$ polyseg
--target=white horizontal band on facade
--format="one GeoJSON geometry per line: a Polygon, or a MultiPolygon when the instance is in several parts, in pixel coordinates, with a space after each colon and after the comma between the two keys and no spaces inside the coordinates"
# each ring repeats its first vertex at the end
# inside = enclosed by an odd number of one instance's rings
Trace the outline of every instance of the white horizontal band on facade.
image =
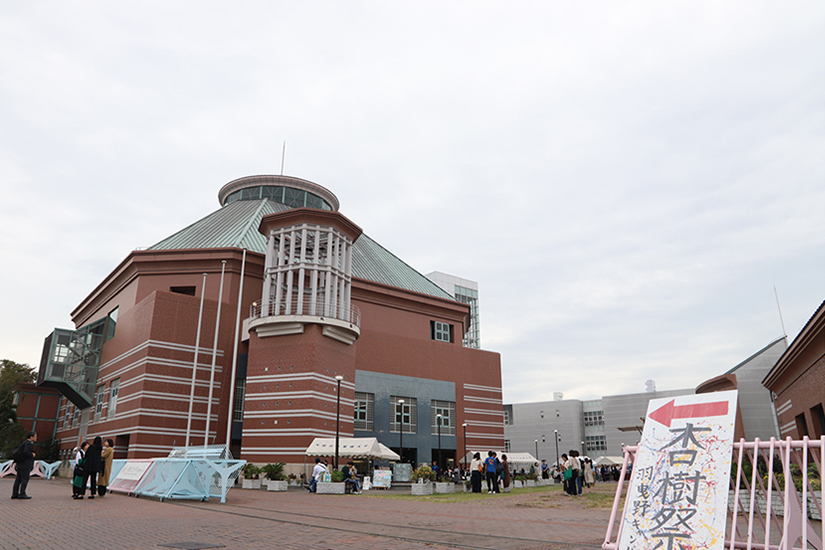
{"type": "MultiPolygon", "coordinates": [[[[124,377],[130,371],[143,366],[173,367],[186,370],[182,377],[177,377],[187,383],[191,381],[192,364],[184,362],[160,358],[152,356],[147,356],[112,373],[108,373],[97,381],[104,383],[111,380],[124,377]]],[[[199,377],[208,379],[211,374],[211,365],[198,363],[197,373],[199,377]]],[[[120,386],[123,387],[131,383],[141,375],[128,379],[120,386]]],[[[216,365],[215,370],[216,374],[222,373],[222,366],[216,365]]]]}
{"type": "MultiPolygon", "coordinates": [[[[176,384],[184,386],[188,392],[192,384],[191,377],[185,378],[147,373],[145,373],[132,378],[129,378],[128,383],[132,383],[134,381],[157,382],[167,384],[176,384]]],[[[207,388],[209,387],[209,379],[196,379],[195,384],[196,387],[207,388]]],[[[107,387],[105,391],[107,395],[110,389],[107,387]]],[[[191,365],[188,367],[191,373],[191,365]]],[[[214,384],[218,384],[217,380],[214,384]]]]}
{"type": "Polygon", "coordinates": [[[475,439],[487,439],[504,440],[504,434],[498,435],[493,434],[473,433],[468,433],[467,436],[469,438],[471,437],[475,439]]]}
{"type": "Polygon", "coordinates": [[[780,432],[782,434],[792,431],[795,429],[796,425],[795,421],[792,421],[781,427],[780,432]]]}
{"type": "MultiPolygon", "coordinates": [[[[300,372],[298,373],[274,374],[257,375],[247,377],[247,384],[304,380],[309,379],[316,380],[321,382],[330,384],[333,389],[337,389],[337,381],[334,377],[314,372],[300,372]]],[[[342,380],[340,385],[354,390],[355,386],[354,382],[342,380]]]]}
{"type": "Polygon", "coordinates": [[[466,396],[466,394],[463,398],[464,402],[468,401],[482,403],[488,403],[496,405],[502,405],[502,399],[489,398],[472,396],[466,396]]]}
{"type": "Polygon", "coordinates": [[[244,447],[244,453],[251,452],[257,453],[262,452],[280,452],[282,451],[287,454],[296,454],[305,455],[306,447],[244,447]]]}
{"type": "MultiPolygon", "coordinates": [[[[274,434],[285,436],[294,436],[298,437],[307,435],[326,436],[335,436],[335,430],[310,429],[294,428],[284,428],[277,430],[261,430],[267,432],[271,432],[274,434]]],[[[260,436],[260,434],[252,434],[253,428],[244,428],[243,433],[244,438],[248,435],[252,437],[260,436]]],[[[342,437],[353,437],[350,435],[338,434],[342,437]]],[[[246,451],[246,446],[243,447],[246,451]]]]}
{"type": "Polygon", "coordinates": [[[503,411],[499,410],[500,411],[485,409],[476,409],[464,408],[464,415],[471,414],[475,414],[493,416],[503,418],[503,411]]]}
{"type": "MultiPolygon", "coordinates": [[[[167,349],[175,351],[182,351],[189,352],[194,354],[195,349],[195,345],[189,345],[172,342],[161,341],[149,339],[141,343],[129,350],[114,358],[100,366],[101,369],[106,368],[132,355],[149,347],[156,347],[162,349],[167,349]]],[[[204,354],[212,357],[212,348],[199,347],[199,355],[204,354]]],[[[217,356],[220,357],[224,356],[223,350],[217,349],[217,356]]]]}
{"type": "MultiPolygon", "coordinates": [[[[244,411],[244,420],[248,419],[252,420],[259,419],[263,419],[307,417],[334,421],[337,415],[333,412],[321,411],[314,409],[296,409],[255,411],[244,411]]],[[[341,424],[345,424],[354,423],[354,418],[340,418],[341,424]]]]}
{"type": "Polygon", "coordinates": [[[502,392],[501,388],[485,386],[470,384],[465,383],[463,386],[465,390],[487,391],[488,392],[501,394],[502,392]]]}
{"type": "MultiPolygon", "coordinates": [[[[309,399],[325,401],[332,403],[337,403],[337,398],[320,392],[310,390],[308,391],[293,391],[277,392],[257,393],[251,394],[247,392],[245,396],[245,401],[260,401],[278,399],[309,399]]],[[[354,406],[354,400],[341,398],[341,404],[347,406],[354,406]]]]}
{"type": "MultiPolygon", "coordinates": [[[[184,397],[179,394],[172,394],[168,397],[156,397],[148,394],[154,392],[147,392],[143,391],[136,394],[130,394],[122,398],[118,396],[118,410],[124,405],[133,401],[151,398],[159,399],[166,399],[171,401],[188,402],[190,398],[184,397]]],[[[208,397],[198,397],[192,401],[203,405],[208,405],[208,397]]],[[[213,406],[219,406],[220,401],[218,396],[213,396],[213,406]]],[[[184,412],[180,413],[185,415],[189,413],[184,412]]]]}
{"type": "MultiPolygon", "coordinates": [[[[255,454],[260,455],[276,454],[286,456],[298,456],[306,458],[305,449],[294,451],[282,450],[279,448],[250,448],[244,447],[244,454],[255,455],[255,454]]],[[[310,466],[308,462],[306,466],[310,466]]]]}
{"type": "MultiPolygon", "coordinates": [[[[186,419],[188,418],[188,411],[175,411],[159,409],[139,408],[126,412],[118,412],[114,419],[107,419],[107,421],[117,419],[115,420],[120,420],[140,415],[164,418],[168,418],[172,417],[186,419]]],[[[206,421],[206,413],[193,413],[192,416],[193,420],[199,420],[206,421]]],[[[211,415],[211,421],[217,421],[218,417],[217,412],[211,415]]]]}
{"type": "Polygon", "coordinates": [[[792,408],[792,402],[790,398],[788,401],[787,401],[782,405],[775,410],[778,415],[783,413],[792,408]]]}
{"type": "Polygon", "coordinates": [[[488,427],[497,428],[501,428],[502,426],[501,422],[489,422],[473,420],[467,422],[468,426],[488,427]]]}

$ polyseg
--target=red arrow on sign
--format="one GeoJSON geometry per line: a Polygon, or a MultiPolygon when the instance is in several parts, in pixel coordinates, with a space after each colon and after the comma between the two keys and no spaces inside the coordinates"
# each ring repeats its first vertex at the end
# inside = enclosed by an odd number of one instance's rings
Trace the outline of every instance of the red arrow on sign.
{"type": "Polygon", "coordinates": [[[672,419],[707,417],[728,415],[728,401],[707,403],[700,403],[678,406],[674,406],[675,398],[647,416],[665,426],[670,427],[672,419]]]}

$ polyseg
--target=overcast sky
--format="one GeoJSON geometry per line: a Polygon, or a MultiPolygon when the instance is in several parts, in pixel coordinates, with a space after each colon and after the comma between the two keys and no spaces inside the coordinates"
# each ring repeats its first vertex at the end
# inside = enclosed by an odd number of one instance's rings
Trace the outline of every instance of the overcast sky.
{"type": "Polygon", "coordinates": [[[783,334],[774,289],[778,292],[788,336],[793,339],[825,296],[825,4],[819,2],[303,2],[40,2],[0,2],[0,357],[38,365],[44,337],[56,327],[72,327],[68,313],[133,249],[151,245],[217,209],[220,186],[243,175],[279,174],[283,142],[287,142],[284,173],[320,183],[339,196],[342,211],[372,237],[424,274],[435,269],[480,282],[482,346],[501,353],[504,402],[551,400],[554,390],[577,400],[643,390],[647,378],[663,389],[690,388],[733,367],[783,334]]]}

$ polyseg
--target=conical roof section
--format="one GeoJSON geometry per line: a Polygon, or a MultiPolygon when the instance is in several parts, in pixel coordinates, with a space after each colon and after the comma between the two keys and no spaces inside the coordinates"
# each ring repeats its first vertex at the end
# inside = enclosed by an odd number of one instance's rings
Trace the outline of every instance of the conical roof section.
{"type": "MultiPolygon", "coordinates": [[[[286,211],[292,207],[267,199],[234,201],[150,247],[149,250],[171,250],[233,247],[246,249],[262,254],[266,254],[266,237],[257,231],[262,217],[266,215],[286,211]]],[[[359,278],[440,298],[455,300],[448,293],[364,233],[353,244],[352,276],[359,278]]]]}

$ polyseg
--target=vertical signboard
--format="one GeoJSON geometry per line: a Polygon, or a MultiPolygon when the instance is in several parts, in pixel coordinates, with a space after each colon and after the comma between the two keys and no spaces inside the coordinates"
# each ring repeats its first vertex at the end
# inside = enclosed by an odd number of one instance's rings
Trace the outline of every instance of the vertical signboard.
{"type": "Polygon", "coordinates": [[[737,397],[736,390],[714,393],[650,400],[641,442],[636,455],[619,542],[620,550],[720,550],[724,547],[730,471],[737,397]]]}

